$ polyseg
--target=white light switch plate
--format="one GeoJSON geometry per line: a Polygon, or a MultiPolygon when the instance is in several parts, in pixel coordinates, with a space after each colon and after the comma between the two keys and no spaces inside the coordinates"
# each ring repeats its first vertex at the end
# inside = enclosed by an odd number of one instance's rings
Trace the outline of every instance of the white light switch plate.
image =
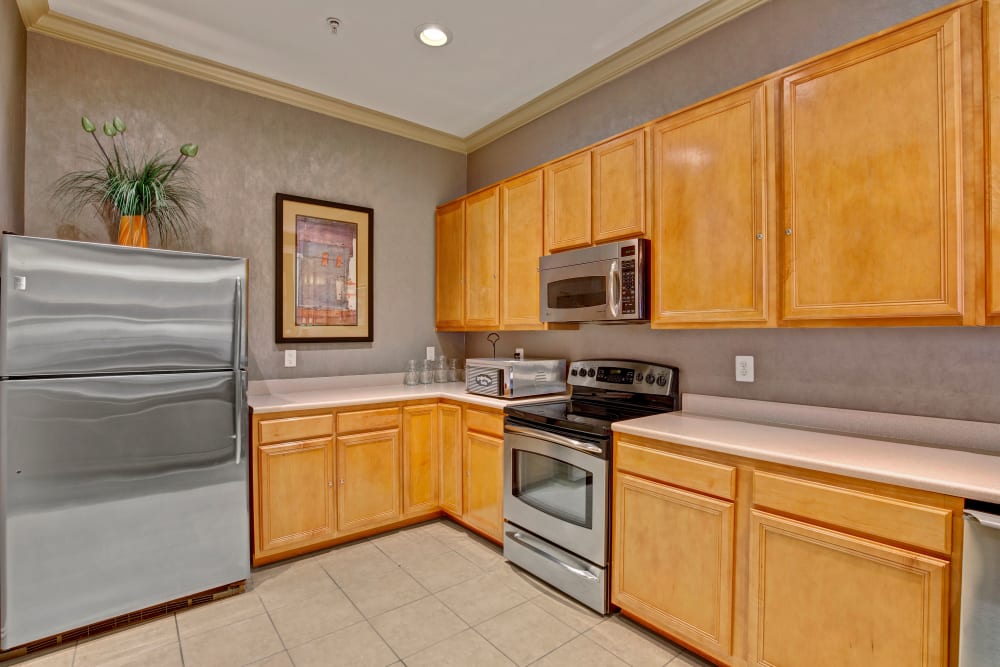
{"type": "Polygon", "coordinates": [[[436,349],[432,346],[428,346],[426,349],[426,359],[429,361],[434,361],[436,357],[436,349]]]}
{"type": "Polygon", "coordinates": [[[739,382],[754,382],[754,356],[735,356],[735,379],[739,382]]]}
{"type": "Polygon", "coordinates": [[[284,355],[284,367],[295,367],[297,363],[297,359],[296,350],[291,349],[289,350],[285,350],[284,355]]]}

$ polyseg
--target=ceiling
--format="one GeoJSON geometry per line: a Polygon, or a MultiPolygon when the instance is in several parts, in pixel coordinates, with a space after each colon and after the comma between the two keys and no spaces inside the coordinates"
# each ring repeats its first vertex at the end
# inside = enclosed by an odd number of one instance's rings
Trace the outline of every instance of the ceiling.
{"type": "Polygon", "coordinates": [[[525,0],[481,1],[469,0],[287,0],[170,0],[17,0],[30,28],[157,63],[157,50],[173,69],[194,68],[197,75],[279,99],[283,97],[253,88],[281,90],[287,101],[303,106],[454,149],[469,150],[479,146],[765,0],[525,0]],[[441,48],[427,48],[415,39],[415,27],[426,22],[442,22],[453,33],[453,42],[441,48]],[[326,21],[332,15],[342,22],[336,35],[326,21]]]}

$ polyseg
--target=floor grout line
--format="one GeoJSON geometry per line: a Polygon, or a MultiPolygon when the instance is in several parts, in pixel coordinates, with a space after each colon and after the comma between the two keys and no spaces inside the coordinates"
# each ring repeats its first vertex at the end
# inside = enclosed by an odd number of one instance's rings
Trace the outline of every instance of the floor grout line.
{"type": "Polygon", "coordinates": [[[179,624],[176,612],[174,612],[173,615],[175,630],[177,634],[178,642],[178,647],[181,658],[181,663],[182,667],[185,667],[186,663],[185,663],[183,646],[179,630],[179,624]]]}

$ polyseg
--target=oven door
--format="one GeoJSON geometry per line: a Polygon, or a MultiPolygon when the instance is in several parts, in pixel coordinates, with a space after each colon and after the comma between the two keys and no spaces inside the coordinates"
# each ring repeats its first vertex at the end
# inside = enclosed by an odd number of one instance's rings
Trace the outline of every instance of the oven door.
{"type": "Polygon", "coordinates": [[[612,320],[619,316],[621,301],[621,279],[619,273],[619,263],[617,259],[609,259],[540,270],[540,312],[542,322],[578,322],[612,320]]]}
{"type": "MultiPolygon", "coordinates": [[[[504,515],[506,520],[601,567],[607,564],[608,461],[601,456],[590,454],[557,442],[564,437],[533,428],[517,426],[517,433],[504,429],[504,515]]],[[[578,440],[584,447],[602,443],[604,450],[608,445],[606,440],[593,443],[578,440]]]]}

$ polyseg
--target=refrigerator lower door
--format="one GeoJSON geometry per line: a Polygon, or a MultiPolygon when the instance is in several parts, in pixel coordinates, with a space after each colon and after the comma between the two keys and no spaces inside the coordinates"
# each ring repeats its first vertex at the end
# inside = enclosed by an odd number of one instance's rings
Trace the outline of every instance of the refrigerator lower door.
{"type": "Polygon", "coordinates": [[[244,259],[9,235],[3,238],[0,267],[0,377],[25,377],[81,375],[245,368],[246,263],[244,259]]]}
{"type": "Polygon", "coordinates": [[[0,648],[4,649],[219,586],[246,579],[249,575],[248,474],[243,370],[217,372],[0,381],[0,556],[0,648]]]}

